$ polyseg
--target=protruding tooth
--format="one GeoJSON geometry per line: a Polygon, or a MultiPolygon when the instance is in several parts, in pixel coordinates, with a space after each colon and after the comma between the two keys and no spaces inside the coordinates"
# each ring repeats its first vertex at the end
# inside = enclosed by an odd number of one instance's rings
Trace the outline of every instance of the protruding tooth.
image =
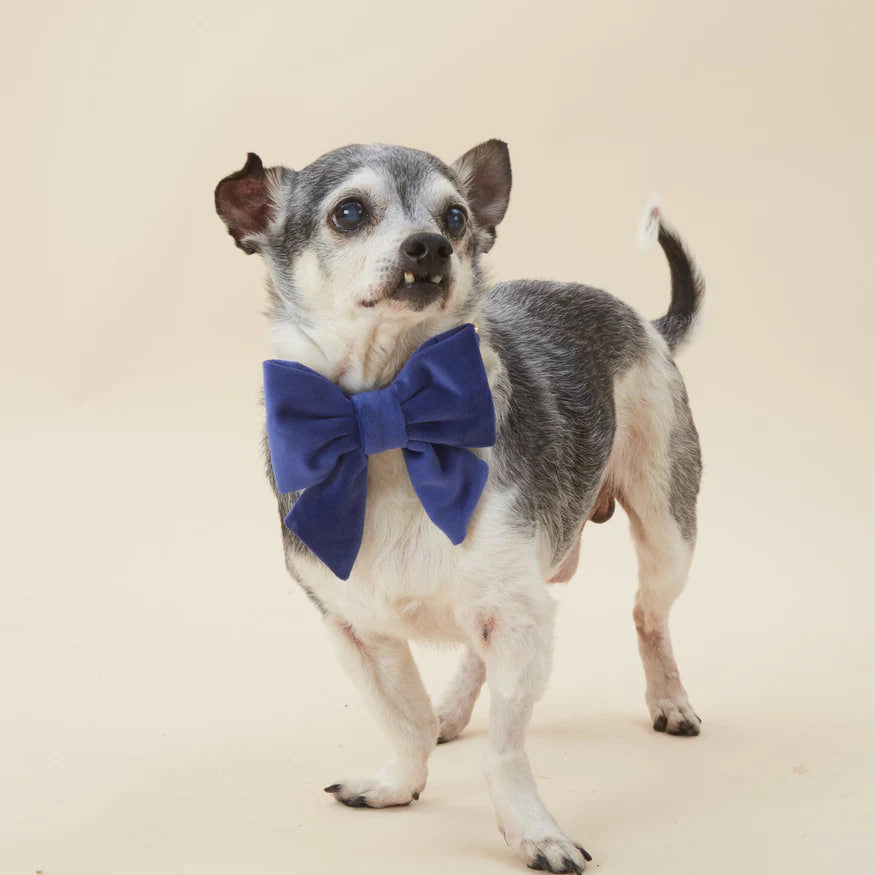
{"type": "Polygon", "coordinates": [[[431,282],[436,284],[440,284],[442,280],[442,276],[438,275],[436,275],[431,277],[431,282]]]}
{"type": "Polygon", "coordinates": [[[414,283],[415,279],[412,272],[404,272],[404,279],[406,283],[414,283]]]}

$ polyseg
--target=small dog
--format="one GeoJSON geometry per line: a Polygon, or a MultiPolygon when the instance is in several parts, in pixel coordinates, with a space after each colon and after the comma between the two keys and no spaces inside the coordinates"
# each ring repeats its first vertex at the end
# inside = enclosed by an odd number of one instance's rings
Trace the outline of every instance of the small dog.
{"type": "MultiPolygon", "coordinates": [[[[475,322],[494,403],[498,443],[475,453],[489,464],[489,476],[463,542],[455,547],[424,513],[397,448],[370,456],[367,472],[367,504],[362,544],[349,579],[341,581],[284,527],[284,554],[289,572],[320,610],[347,670],[371,700],[395,751],[392,760],[375,776],[333,782],[325,791],[352,808],[407,805],[424,791],[430,750],[464,730],[484,680],[490,684],[491,702],[486,774],[500,829],[508,844],[531,869],[580,873],[590,856],[561,830],[540,799],[524,749],[525,730],[549,675],[554,604],[545,583],[569,580],[576,568],[583,524],[608,519],[617,499],[628,514],[641,568],[633,615],[646,677],[646,700],[655,731],[696,736],[701,725],[681,682],[670,640],[667,615],[685,584],[696,538],[696,504],[701,472],[699,441],[673,352],[688,338],[703,299],[704,282],[681,239],[653,207],[644,215],[643,236],[658,240],[669,262],[672,284],[669,312],[652,323],[603,290],[539,280],[486,284],[480,257],[491,249],[510,200],[511,168],[506,144],[490,139],[448,166],[429,153],[387,145],[351,145],[328,153],[300,171],[264,166],[256,154],[215,188],[216,209],[241,250],[262,255],[267,267],[270,329],[277,357],[305,364],[350,394],[386,387],[424,340],[466,322],[475,322]],[[462,643],[466,649],[460,667],[435,710],[406,643],[411,639],[462,643]]],[[[289,512],[298,494],[277,494],[281,518],[289,512]]]]}

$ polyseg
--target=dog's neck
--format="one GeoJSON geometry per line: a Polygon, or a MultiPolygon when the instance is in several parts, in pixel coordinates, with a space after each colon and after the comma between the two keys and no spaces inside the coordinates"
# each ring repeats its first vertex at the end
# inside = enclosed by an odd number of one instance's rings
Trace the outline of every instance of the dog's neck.
{"type": "MultiPolygon", "coordinates": [[[[385,387],[393,380],[414,351],[426,340],[467,320],[447,315],[407,324],[396,319],[381,319],[370,314],[359,320],[347,320],[312,325],[302,324],[276,312],[271,315],[271,332],[275,357],[285,360],[301,362],[333,382],[349,394],[385,387]]],[[[481,351],[486,359],[489,352],[481,345],[481,351]]]]}
{"type": "Polygon", "coordinates": [[[457,316],[423,322],[404,330],[389,320],[375,320],[344,324],[345,331],[336,325],[303,325],[275,311],[270,314],[271,330],[275,356],[283,360],[300,362],[333,382],[349,394],[383,388],[391,383],[414,351],[429,338],[465,322],[474,321],[479,327],[480,349],[493,397],[497,426],[500,432],[510,409],[511,389],[509,377],[496,347],[490,343],[491,327],[488,319],[480,312],[474,319],[463,319],[457,316]]]}

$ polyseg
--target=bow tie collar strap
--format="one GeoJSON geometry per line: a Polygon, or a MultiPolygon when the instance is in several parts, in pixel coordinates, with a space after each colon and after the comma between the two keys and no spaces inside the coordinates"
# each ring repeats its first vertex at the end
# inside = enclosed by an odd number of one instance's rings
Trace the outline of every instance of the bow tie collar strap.
{"type": "Polygon", "coordinates": [[[497,437],[493,404],[474,326],[469,323],[425,341],[413,354],[393,382],[384,389],[349,395],[325,378],[300,363],[274,360],[263,363],[269,451],[279,492],[303,491],[284,522],[339,578],[348,579],[360,547],[363,533],[367,490],[367,457],[391,449],[401,448],[412,486],[429,518],[457,545],[464,540],[470,519],[486,483],[489,467],[467,448],[493,446],[497,437]]]}

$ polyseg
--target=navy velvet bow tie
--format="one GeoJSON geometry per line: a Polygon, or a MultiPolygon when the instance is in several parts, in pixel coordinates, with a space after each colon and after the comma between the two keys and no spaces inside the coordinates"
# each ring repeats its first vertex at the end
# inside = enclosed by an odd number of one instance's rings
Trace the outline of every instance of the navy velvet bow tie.
{"type": "Polygon", "coordinates": [[[367,457],[393,448],[401,448],[413,489],[431,520],[456,544],[461,543],[488,476],[488,465],[466,448],[494,446],[496,439],[494,407],[474,325],[465,324],[428,340],[415,351],[396,378],[387,388],[350,395],[322,376],[301,363],[272,360],[263,363],[268,442],[275,479],[280,493],[303,490],[284,522],[339,578],[348,579],[360,548],[363,534],[367,487],[367,457]]]}

